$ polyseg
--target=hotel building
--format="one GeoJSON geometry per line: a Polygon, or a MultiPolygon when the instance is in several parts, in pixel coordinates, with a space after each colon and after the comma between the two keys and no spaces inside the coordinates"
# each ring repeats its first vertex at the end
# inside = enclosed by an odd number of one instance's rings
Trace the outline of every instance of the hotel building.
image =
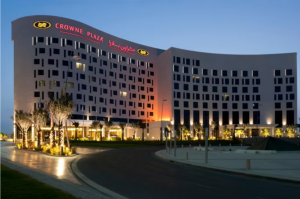
{"type": "MultiPolygon", "coordinates": [[[[12,39],[14,43],[14,110],[31,111],[49,100],[49,95],[59,98],[67,81],[67,94],[71,96],[76,105],[72,115],[68,122],[70,136],[73,136],[72,121],[80,122],[79,136],[92,137],[93,133],[89,126],[93,120],[103,121],[105,119],[115,122],[132,123],[140,122],[142,125],[136,136],[140,137],[144,135],[144,139],[159,139],[161,124],[165,128],[168,123],[174,124],[173,131],[177,129],[179,123],[184,124],[194,137],[193,124],[197,122],[202,123],[204,127],[209,127],[213,121],[219,125],[219,136],[222,136],[222,126],[226,125],[231,129],[235,123],[238,127],[245,123],[249,124],[249,136],[259,136],[261,128],[268,128],[274,136],[274,127],[297,123],[297,72],[296,53],[291,53],[260,55],[232,55],[196,52],[172,47],[166,50],[150,47],[125,40],[103,32],[80,22],[60,17],[40,15],[23,17],[12,22],[12,39]]],[[[133,129],[129,127],[125,129],[125,137],[132,137],[133,129]]],[[[119,130],[115,128],[116,136],[120,136],[119,130]]]]}

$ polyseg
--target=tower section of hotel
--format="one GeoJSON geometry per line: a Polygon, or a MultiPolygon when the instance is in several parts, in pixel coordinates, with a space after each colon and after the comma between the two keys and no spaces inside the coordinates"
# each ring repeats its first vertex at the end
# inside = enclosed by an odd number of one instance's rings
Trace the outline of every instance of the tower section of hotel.
{"type": "Polygon", "coordinates": [[[158,50],[150,47],[124,40],[101,31],[80,22],[60,17],[50,16],[28,16],[12,21],[12,39],[14,43],[14,110],[31,111],[49,101],[49,95],[55,99],[60,97],[66,81],[67,83],[66,93],[71,96],[76,105],[69,123],[71,127],[71,122],[77,120],[87,128],[93,120],[103,121],[105,119],[115,122],[133,123],[140,121],[144,124],[157,120],[157,65],[156,61],[158,50]]]}
{"type": "Polygon", "coordinates": [[[278,126],[285,129],[286,125],[297,124],[297,72],[296,53],[257,55],[232,55],[205,53],[191,51],[174,48],[170,48],[158,57],[158,85],[164,85],[158,87],[158,103],[162,103],[163,99],[169,102],[164,104],[163,117],[174,122],[175,130],[179,124],[184,124],[193,136],[194,135],[193,124],[198,123],[202,123],[204,127],[219,127],[214,131],[210,128],[210,137],[222,136],[225,124],[229,129],[235,127],[241,128],[243,124],[248,124],[249,133],[245,136],[262,136],[261,130],[267,128],[274,137],[274,128],[278,126]]]}

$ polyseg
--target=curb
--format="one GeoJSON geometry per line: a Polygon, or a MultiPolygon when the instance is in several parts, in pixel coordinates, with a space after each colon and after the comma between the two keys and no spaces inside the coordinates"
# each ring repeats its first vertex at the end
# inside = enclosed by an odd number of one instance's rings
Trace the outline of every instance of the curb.
{"type": "Polygon", "coordinates": [[[156,152],[155,153],[155,154],[157,157],[166,161],[168,161],[191,166],[198,167],[211,170],[216,171],[227,173],[236,174],[241,174],[250,177],[258,178],[263,179],[278,181],[292,183],[296,184],[300,184],[300,181],[287,179],[280,178],[267,176],[263,176],[263,175],[247,173],[236,171],[225,169],[218,168],[214,167],[210,167],[201,165],[197,165],[190,163],[186,162],[182,162],[174,159],[170,159],[159,153],[165,150],[161,150],[156,152]]]}
{"type": "Polygon", "coordinates": [[[96,183],[88,178],[83,174],[80,172],[77,166],[77,162],[82,158],[80,157],[77,158],[71,162],[70,166],[72,171],[76,177],[91,187],[108,196],[112,198],[119,199],[129,199],[125,197],[104,187],[96,183]]]}

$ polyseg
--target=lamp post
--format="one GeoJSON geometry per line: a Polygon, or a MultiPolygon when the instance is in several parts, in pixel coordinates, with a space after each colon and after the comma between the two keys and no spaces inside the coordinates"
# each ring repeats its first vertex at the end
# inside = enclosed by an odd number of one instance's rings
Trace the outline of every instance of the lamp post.
{"type": "Polygon", "coordinates": [[[162,123],[163,109],[163,105],[164,101],[168,101],[164,99],[163,99],[162,103],[162,107],[161,120],[161,137],[160,135],[161,142],[163,142],[163,138],[162,127],[162,123]]]}

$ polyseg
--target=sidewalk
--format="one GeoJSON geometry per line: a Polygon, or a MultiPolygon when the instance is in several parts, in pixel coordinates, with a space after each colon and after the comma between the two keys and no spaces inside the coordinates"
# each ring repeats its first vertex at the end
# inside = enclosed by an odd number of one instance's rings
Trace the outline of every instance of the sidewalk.
{"type": "Polygon", "coordinates": [[[1,142],[1,164],[25,174],[39,181],[49,185],[56,188],[60,189],[78,198],[91,199],[95,198],[108,199],[112,198],[105,194],[98,191],[86,184],[81,182],[73,173],[70,167],[70,163],[79,157],[85,154],[99,152],[106,150],[97,148],[94,149],[90,148],[78,148],[77,152],[81,154],[73,157],[58,157],[50,156],[36,152],[32,151],[22,150],[15,149],[15,145],[10,142],[1,142]]]}
{"type": "Polygon", "coordinates": [[[222,147],[216,146],[212,146],[214,150],[208,152],[208,164],[205,164],[205,152],[201,151],[198,151],[188,147],[184,148],[177,148],[177,154],[174,158],[174,148],[171,152],[170,155],[166,153],[166,150],[157,151],[155,154],[159,157],[167,160],[211,169],[220,170],[227,172],[240,173],[253,176],[274,179],[293,182],[300,183],[300,151],[294,152],[277,152],[277,154],[238,154],[234,153],[235,150],[240,149],[245,149],[249,147],[237,146],[232,147],[226,146],[222,147]],[[246,159],[250,159],[250,170],[246,170],[246,159]],[[188,160],[186,160],[186,152],[188,152],[188,160]],[[220,150],[225,149],[225,152],[220,150]],[[234,150],[229,152],[229,149],[234,150]]]}

